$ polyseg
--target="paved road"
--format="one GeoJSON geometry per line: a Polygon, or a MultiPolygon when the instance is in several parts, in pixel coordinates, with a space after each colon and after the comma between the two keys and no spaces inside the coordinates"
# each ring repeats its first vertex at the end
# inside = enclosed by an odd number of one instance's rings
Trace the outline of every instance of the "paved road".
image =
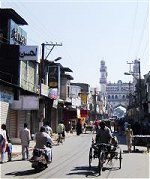
{"type": "MultiPolygon", "coordinates": [[[[97,159],[93,160],[91,170],[89,169],[88,162],[88,157],[89,149],[91,145],[91,140],[94,135],[90,133],[88,134],[83,134],[79,136],[73,135],[67,138],[63,145],[55,146],[53,148],[53,161],[46,170],[42,171],[43,172],[36,173],[34,169],[31,168],[31,163],[27,161],[21,161],[21,156],[19,156],[12,161],[1,165],[1,178],[9,178],[13,177],[26,178],[93,178],[97,177],[97,159]]],[[[107,165],[105,171],[97,178],[149,178],[149,154],[145,153],[123,153],[122,168],[118,170],[118,160],[115,160],[112,165],[107,165]]],[[[125,138],[119,137],[121,150],[126,150],[126,145],[123,144],[125,138]]]]}

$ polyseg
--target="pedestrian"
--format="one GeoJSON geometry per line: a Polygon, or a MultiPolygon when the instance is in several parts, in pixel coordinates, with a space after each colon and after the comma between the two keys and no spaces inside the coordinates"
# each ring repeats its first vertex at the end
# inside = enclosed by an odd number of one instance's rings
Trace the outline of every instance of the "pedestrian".
{"type": "Polygon", "coordinates": [[[6,124],[2,124],[2,128],[4,132],[5,130],[6,140],[5,138],[6,146],[5,155],[7,152],[8,160],[9,161],[11,161],[12,157],[12,146],[11,141],[9,137],[8,132],[6,128],[6,124]]]}
{"type": "Polygon", "coordinates": [[[53,133],[52,127],[51,129],[50,125],[48,121],[46,121],[44,126],[47,134],[49,134],[51,137],[53,133]]]}
{"type": "Polygon", "coordinates": [[[8,154],[8,161],[11,161],[12,159],[12,145],[11,140],[8,140],[8,145],[7,143],[6,151],[8,154]]]}
{"type": "Polygon", "coordinates": [[[132,150],[131,151],[132,148],[132,142],[133,132],[131,128],[131,126],[129,123],[128,126],[125,131],[126,137],[126,142],[129,154],[132,150]]]}
{"type": "Polygon", "coordinates": [[[6,160],[6,147],[7,141],[6,130],[4,130],[5,126],[5,124],[3,124],[1,125],[0,138],[0,151],[1,159],[1,163],[4,163],[6,160]]]}
{"type": "Polygon", "coordinates": [[[128,122],[126,120],[124,123],[124,130],[125,132],[128,126],[128,122]]]}
{"type": "Polygon", "coordinates": [[[96,133],[99,127],[100,122],[97,118],[94,123],[95,127],[95,128],[96,133]]]}
{"type": "Polygon", "coordinates": [[[30,130],[26,127],[28,127],[28,124],[26,123],[24,123],[24,127],[20,132],[20,136],[22,148],[22,160],[29,159],[29,144],[31,139],[30,130]],[[25,156],[26,153],[26,157],[25,156]]]}
{"type": "Polygon", "coordinates": [[[76,125],[76,129],[77,135],[80,135],[82,133],[82,129],[81,120],[79,117],[76,125]]]}

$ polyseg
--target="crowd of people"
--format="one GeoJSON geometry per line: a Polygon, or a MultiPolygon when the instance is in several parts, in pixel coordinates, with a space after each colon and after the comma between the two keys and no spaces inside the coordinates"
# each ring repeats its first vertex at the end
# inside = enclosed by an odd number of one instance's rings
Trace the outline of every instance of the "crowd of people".
{"type": "MultiPolygon", "coordinates": [[[[52,135],[53,135],[53,131],[48,121],[46,121],[44,125],[40,127],[40,131],[36,133],[34,138],[36,143],[35,148],[37,148],[46,149],[49,161],[50,163],[52,159],[52,151],[51,147],[47,147],[47,143],[53,144],[52,135]]],[[[92,123],[94,130],[95,128],[96,135],[95,142],[98,143],[110,143],[110,141],[114,142],[114,137],[110,126],[109,128],[104,121],[96,120],[92,123]]],[[[8,135],[8,134],[5,123],[1,125],[0,140],[0,147],[1,163],[5,162],[6,160],[6,153],[7,155],[8,161],[11,161],[12,157],[12,146],[11,141],[8,135]]],[[[125,134],[126,136],[126,140],[127,148],[128,152],[131,152],[132,146],[132,141],[134,132],[136,133],[138,129],[138,124],[134,130],[134,125],[132,130],[132,125],[130,124],[126,121],[125,120],[123,124],[122,120],[119,125],[114,124],[114,132],[116,132],[116,129],[119,134],[125,134]]],[[[24,128],[20,130],[19,135],[21,141],[22,151],[22,160],[25,160],[30,158],[29,153],[29,147],[31,139],[31,136],[30,131],[28,128],[28,124],[24,122],[24,128]]],[[[78,118],[76,125],[76,134],[79,135],[83,132],[86,127],[87,123],[82,124],[80,118],[78,118]]],[[[60,121],[57,127],[57,131],[58,137],[60,136],[65,139],[65,126],[62,121],[60,121]]]]}
{"type": "MultiPolygon", "coordinates": [[[[47,151],[48,160],[49,164],[52,160],[52,147],[53,141],[52,139],[53,131],[48,121],[46,121],[42,127],[41,125],[39,132],[36,133],[34,137],[35,143],[35,147],[33,148],[43,149],[47,151]]],[[[6,124],[2,124],[1,126],[0,135],[0,162],[2,163],[13,160],[12,159],[12,147],[11,141],[8,135],[7,129],[6,128],[6,124]],[[5,156],[8,155],[8,157],[5,156]]],[[[31,133],[27,123],[24,123],[24,127],[19,131],[19,139],[20,137],[22,151],[21,152],[22,156],[22,160],[27,160],[31,159],[30,155],[29,154],[29,149],[31,138],[31,133]]],[[[62,121],[60,121],[57,127],[57,131],[59,137],[60,134],[64,139],[65,137],[65,126],[62,121]]]]}

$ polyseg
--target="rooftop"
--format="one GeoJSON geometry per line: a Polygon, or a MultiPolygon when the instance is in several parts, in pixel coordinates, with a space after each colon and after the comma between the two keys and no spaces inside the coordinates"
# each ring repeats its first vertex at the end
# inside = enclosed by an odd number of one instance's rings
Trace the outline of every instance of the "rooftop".
{"type": "Polygon", "coordinates": [[[28,25],[28,24],[16,11],[11,8],[0,8],[0,16],[3,17],[7,18],[8,19],[12,19],[13,21],[19,25],[28,25]]]}

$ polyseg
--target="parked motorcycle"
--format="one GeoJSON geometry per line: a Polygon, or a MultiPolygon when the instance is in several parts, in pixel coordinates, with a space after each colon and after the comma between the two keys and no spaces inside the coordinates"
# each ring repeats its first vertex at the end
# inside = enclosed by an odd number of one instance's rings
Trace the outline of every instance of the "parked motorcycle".
{"type": "Polygon", "coordinates": [[[37,149],[36,147],[33,151],[33,155],[31,159],[29,160],[32,164],[32,168],[36,169],[37,170],[42,170],[48,167],[49,162],[48,161],[48,157],[46,153],[46,150],[42,149],[37,149]]]}

